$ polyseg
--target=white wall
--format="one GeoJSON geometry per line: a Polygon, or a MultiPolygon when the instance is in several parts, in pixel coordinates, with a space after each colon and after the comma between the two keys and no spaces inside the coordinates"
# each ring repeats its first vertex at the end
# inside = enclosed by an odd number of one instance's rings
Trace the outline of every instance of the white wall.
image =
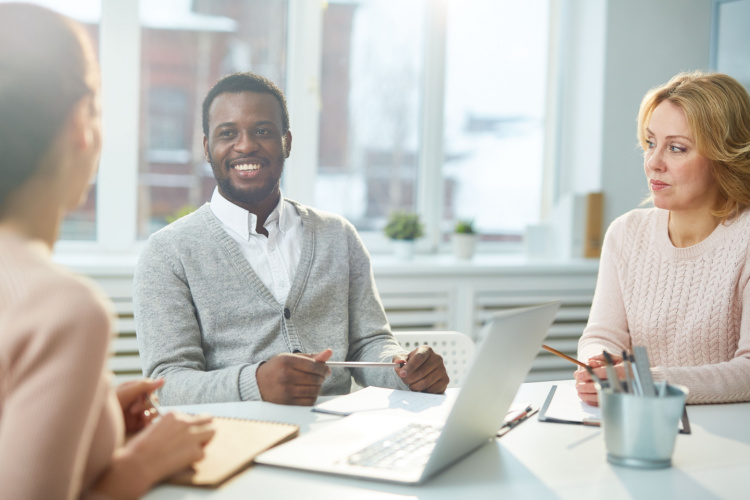
{"type": "Polygon", "coordinates": [[[564,98],[560,110],[561,137],[559,194],[578,193],[602,189],[605,195],[605,226],[618,216],[637,206],[647,193],[642,166],[641,153],[636,140],[636,118],[641,99],[650,88],[666,82],[679,71],[709,69],[712,0],[568,0],[566,52],[563,67],[564,98]]]}
{"type": "Polygon", "coordinates": [[[717,36],[716,70],[726,73],[739,80],[746,88],[750,89],[750,30],[748,26],[750,22],[750,0],[725,2],[718,4],[718,11],[720,30],[717,36]]]}

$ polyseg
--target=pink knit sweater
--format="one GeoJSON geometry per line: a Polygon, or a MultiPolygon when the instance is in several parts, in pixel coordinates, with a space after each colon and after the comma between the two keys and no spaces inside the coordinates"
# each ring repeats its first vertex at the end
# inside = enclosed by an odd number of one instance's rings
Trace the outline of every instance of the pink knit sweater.
{"type": "Polygon", "coordinates": [[[0,497],[11,499],[64,499],[96,497],[86,491],[111,462],[115,448],[122,443],[124,432],[122,413],[104,369],[111,333],[111,313],[101,296],[88,283],[53,264],[46,247],[0,230],[0,497]]]}
{"type": "Polygon", "coordinates": [[[611,225],[605,237],[594,299],[588,324],[579,342],[578,357],[583,361],[605,350],[619,355],[623,349],[638,345],[647,346],[655,380],[666,380],[689,387],[688,402],[693,404],[750,401],[750,250],[750,211],[746,211],[733,221],[719,226],[702,243],[686,248],[674,248],[668,236],[668,211],[655,208],[634,210],[616,219],[611,225]]]}

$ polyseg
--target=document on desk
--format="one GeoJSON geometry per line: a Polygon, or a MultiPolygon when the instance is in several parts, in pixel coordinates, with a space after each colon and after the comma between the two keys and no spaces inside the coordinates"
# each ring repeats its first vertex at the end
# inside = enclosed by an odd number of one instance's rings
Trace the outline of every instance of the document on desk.
{"type": "Polygon", "coordinates": [[[367,387],[346,395],[340,396],[312,407],[312,411],[345,416],[361,412],[377,411],[387,414],[393,414],[398,416],[417,417],[426,419],[444,421],[452,406],[458,393],[458,389],[448,389],[445,394],[432,394],[374,387],[367,387]]]}
{"type": "Polygon", "coordinates": [[[553,385],[539,413],[538,420],[544,422],[581,424],[600,426],[602,416],[601,409],[587,404],[581,401],[574,386],[570,385],[553,385]]]}

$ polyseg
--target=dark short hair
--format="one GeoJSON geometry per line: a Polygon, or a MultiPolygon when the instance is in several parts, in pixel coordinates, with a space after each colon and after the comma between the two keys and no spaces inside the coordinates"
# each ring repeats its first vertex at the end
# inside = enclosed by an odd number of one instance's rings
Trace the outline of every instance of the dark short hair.
{"type": "Polygon", "coordinates": [[[273,95],[279,103],[282,113],[282,134],[286,134],[289,129],[289,116],[285,97],[282,90],[278,86],[268,79],[260,75],[250,72],[243,72],[241,73],[235,73],[224,77],[216,83],[206,96],[203,102],[202,109],[202,126],[204,135],[208,138],[209,132],[209,109],[212,103],[217,96],[223,93],[239,93],[244,92],[267,93],[273,95]]]}
{"type": "Polygon", "coordinates": [[[76,103],[94,90],[86,82],[96,65],[90,43],[82,28],[75,22],[51,10],[33,4],[0,4],[0,179],[0,211],[9,195],[33,176],[76,103]]]}

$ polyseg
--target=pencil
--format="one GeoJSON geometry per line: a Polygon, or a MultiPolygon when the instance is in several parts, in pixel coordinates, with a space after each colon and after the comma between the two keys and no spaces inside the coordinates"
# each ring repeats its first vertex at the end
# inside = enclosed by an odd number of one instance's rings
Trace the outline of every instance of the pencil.
{"type": "Polygon", "coordinates": [[[590,368],[586,364],[579,361],[559,351],[546,345],[542,345],[541,347],[551,353],[561,357],[565,359],[578,365],[583,368],[590,368]]]}

